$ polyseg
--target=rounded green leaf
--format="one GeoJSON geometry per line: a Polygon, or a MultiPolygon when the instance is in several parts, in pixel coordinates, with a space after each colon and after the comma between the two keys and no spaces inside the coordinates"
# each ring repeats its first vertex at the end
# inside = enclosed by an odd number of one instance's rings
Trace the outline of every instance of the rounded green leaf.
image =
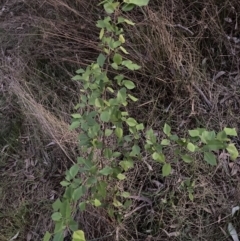
{"type": "Polygon", "coordinates": [[[101,200],[95,199],[94,202],[94,206],[97,207],[101,206],[102,205],[100,201],[101,200]]]}
{"type": "Polygon", "coordinates": [[[57,212],[53,213],[51,217],[53,221],[58,221],[62,219],[62,214],[60,212],[57,212]]]}
{"type": "Polygon", "coordinates": [[[119,36],[119,40],[121,43],[125,43],[125,39],[123,35],[121,33],[119,36]]]}
{"type": "Polygon", "coordinates": [[[163,139],[161,142],[161,145],[166,146],[168,146],[170,143],[171,142],[167,139],[163,139]]]}
{"type": "Polygon", "coordinates": [[[103,66],[105,62],[106,58],[102,53],[98,56],[97,60],[97,64],[98,63],[100,67],[104,67],[103,66]]]}
{"type": "Polygon", "coordinates": [[[131,160],[125,160],[123,161],[122,161],[119,163],[121,167],[122,167],[124,171],[128,171],[129,169],[134,167],[133,161],[131,160]]]}
{"type": "Polygon", "coordinates": [[[226,135],[233,136],[237,136],[237,133],[235,128],[224,128],[224,133],[225,131],[226,135]]]}
{"type": "Polygon", "coordinates": [[[163,177],[164,177],[168,176],[171,172],[171,164],[169,163],[165,163],[162,168],[162,173],[163,177]]]}
{"type": "Polygon", "coordinates": [[[164,126],[163,131],[167,136],[170,136],[171,132],[171,127],[167,124],[165,122],[164,126]]]}
{"type": "Polygon", "coordinates": [[[60,181],[61,186],[63,186],[64,187],[69,185],[70,183],[66,181],[62,181],[61,183],[60,181]]]}
{"type": "Polygon", "coordinates": [[[135,84],[131,81],[129,80],[125,80],[122,82],[124,86],[128,89],[134,89],[135,88],[135,84]]]}
{"type": "Polygon", "coordinates": [[[73,178],[76,176],[80,168],[78,164],[76,164],[72,166],[69,171],[70,176],[73,178]]]}
{"type": "Polygon", "coordinates": [[[115,53],[113,57],[114,64],[115,62],[118,66],[119,65],[122,63],[122,56],[120,54],[116,53],[115,53]]]}
{"type": "Polygon", "coordinates": [[[123,136],[123,129],[119,127],[118,126],[115,130],[115,134],[120,140],[123,136]]]}
{"type": "Polygon", "coordinates": [[[71,241],[86,241],[84,233],[82,230],[79,230],[74,232],[72,238],[74,239],[71,241]]]}
{"type": "Polygon", "coordinates": [[[140,154],[140,147],[139,146],[135,144],[132,148],[132,150],[130,154],[130,156],[136,156],[140,154]]]}
{"type": "Polygon", "coordinates": [[[163,153],[154,152],[152,155],[152,158],[156,161],[161,162],[165,162],[165,157],[163,153]]]}
{"type": "Polygon", "coordinates": [[[186,163],[190,163],[194,161],[194,160],[191,156],[187,155],[183,155],[181,156],[184,162],[186,163]]]}
{"type": "Polygon", "coordinates": [[[43,241],[49,241],[52,235],[53,234],[51,234],[47,231],[44,236],[43,241]]]}
{"type": "Polygon", "coordinates": [[[105,136],[110,136],[113,132],[114,131],[110,129],[106,129],[105,132],[105,136]]]}
{"type": "Polygon", "coordinates": [[[204,152],[204,160],[209,164],[213,166],[216,166],[217,164],[216,158],[214,154],[210,152],[204,152]]]}
{"type": "Polygon", "coordinates": [[[227,146],[226,150],[227,148],[228,153],[229,153],[232,160],[236,160],[236,159],[239,155],[238,151],[233,143],[231,143],[227,146]]]}
{"type": "Polygon", "coordinates": [[[113,69],[118,70],[119,67],[118,66],[115,62],[111,64],[111,65],[113,69]]]}
{"type": "Polygon", "coordinates": [[[199,130],[195,129],[193,130],[188,130],[190,136],[193,137],[198,137],[200,134],[199,130]]]}
{"type": "Polygon", "coordinates": [[[196,152],[195,151],[196,148],[194,144],[190,143],[187,144],[187,149],[192,152],[196,152]]]}
{"type": "Polygon", "coordinates": [[[126,121],[127,124],[131,127],[133,127],[137,125],[138,124],[134,118],[128,118],[126,121]]]}
{"type": "Polygon", "coordinates": [[[108,166],[104,167],[101,171],[100,169],[99,173],[106,176],[112,174],[113,170],[111,167],[108,166]]]}
{"type": "Polygon", "coordinates": [[[125,192],[121,193],[121,196],[125,198],[127,198],[131,195],[130,194],[129,192],[125,192]]]}
{"type": "Polygon", "coordinates": [[[136,5],[140,7],[143,6],[147,6],[149,2],[149,0],[128,0],[127,2],[131,4],[132,4],[136,5]]]}
{"type": "Polygon", "coordinates": [[[79,202],[79,207],[80,211],[85,211],[86,207],[86,202],[81,202],[80,204],[79,202]]]}
{"type": "Polygon", "coordinates": [[[75,113],[77,114],[72,114],[72,116],[74,119],[78,119],[82,117],[79,113],[75,113]]]}
{"type": "Polygon", "coordinates": [[[130,94],[128,94],[128,96],[131,100],[135,102],[139,100],[138,99],[132,95],[130,94]]]}
{"type": "Polygon", "coordinates": [[[120,174],[117,175],[117,177],[119,180],[123,180],[127,178],[126,177],[125,175],[120,173],[120,174]]]}
{"type": "Polygon", "coordinates": [[[110,111],[103,111],[100,115],[100,119],[104,122],[109,122],[111,116],[109,112],[110,111]]]}

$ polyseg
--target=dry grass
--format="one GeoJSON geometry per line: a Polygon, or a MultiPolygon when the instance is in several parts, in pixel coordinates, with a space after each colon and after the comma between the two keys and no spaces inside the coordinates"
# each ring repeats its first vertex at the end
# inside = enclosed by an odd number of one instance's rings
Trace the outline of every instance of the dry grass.
{"type": "MultiPolygon", "coordinates": [[[[12,142],[11,148],[3,144],[0,171],[1,177],[2,197],[0,209],[3,219],[0,240],[7,240],[20,231],[18,240],[40,240],[45,231],[51,229],[50,217],[52,200],[61,194],[59,183],[66,169],[77,156],[77,133],[69,131],[70,115],[79,99],[79,85],[69,80],[77,68],[86,66],[94,60],[98,54],[98,30],[94,23],[104,14],[97,5],[98,1],[69,0],[55,0],[17,1],[1,1],[0,9],[1,77],[1,99],[0,107],[7,117],[20,120],[19,130],[14,137],[19,140],[12,142]]],[[[240,7],[237,0],[183,1],[162,1],[152,0],[148,7],[126,14],[137,24],[126,29],[127,49],[131,53],[130,58],[144,67],[135,73],[125,72],[128,77],[136,83],[137,88],[133,93],[139,97],[138,108],[130,106],[129,111],[134,117],[159,131],[165,122],[170,123],[174,132],[183,135],[187,130],[198,126],[218,130],[225,126],[236,127],[239,131],[240,85],[239,35],[240,7]]],[[[146,156],[145,163],[138,162],[129,175],[128,181],[123,183],[121,187],[142,198],[133,198],[130,206],[121,225],[114,220],[110,220],[104,210],[96,210],[90,207],[85,213],[77,214],[76,218],[90,240],[98,238],[102,240],[157,240],[230,240],[227,233],[227,224],[231,219],[231,208],[239,204],[240,198],[238,162],[233,165],[227,160],[219,160],[219,165],[215,168],[211,168],[203,163],[199,156],[197,162],[191,165],[172,162],[174,173],[166,179],[161,176],[161,167],[146,156]],[[187,189],[180,184],[188,178],[195,181],[193,202],[189,200],[187,189]]],[[[234,225],[239,231],[240,225],[236,218],[234,225]]],[[[169,161],[172,161],[172,150],[168,150],[169,161]]],[[[2,125],[6,125],[6,121],[0,120],[2,125]]]]}

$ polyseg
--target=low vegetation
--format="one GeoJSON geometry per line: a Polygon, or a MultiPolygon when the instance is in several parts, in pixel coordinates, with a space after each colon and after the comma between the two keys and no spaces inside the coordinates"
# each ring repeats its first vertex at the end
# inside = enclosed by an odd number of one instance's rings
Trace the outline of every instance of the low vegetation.
{"type": "Polygon", "coordinates": [[[2,218],[0,240],[60,240],[229,240],[236,238],[239,227],[237,210],[239,202],[238,167],[238,107],[239,84],[238,59],[237,1],[227,1],[220,5],[217,1],[189,3],[174,3],[142,0],[89,2],[82,1],[40,0],[35,3],[9,1],[3,4],[0,17],[3,21],[0,26],[2,47],[1,64],[1,100],[0,107],[5,117],[0,116],[2,126],[1,137],[1,199],[0,214],[2,218]]]}

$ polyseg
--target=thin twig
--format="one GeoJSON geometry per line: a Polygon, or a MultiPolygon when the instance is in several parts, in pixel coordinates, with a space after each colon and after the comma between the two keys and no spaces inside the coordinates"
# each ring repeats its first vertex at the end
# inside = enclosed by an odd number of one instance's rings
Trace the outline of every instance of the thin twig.
{"type": "Polygon", "coordinates": [[[211,107],[212,107],[212,104],[205,95],[202,91],[196,84],[192,83],[193,86],[199,93],[203,98],[207,104],[211,107]]]}

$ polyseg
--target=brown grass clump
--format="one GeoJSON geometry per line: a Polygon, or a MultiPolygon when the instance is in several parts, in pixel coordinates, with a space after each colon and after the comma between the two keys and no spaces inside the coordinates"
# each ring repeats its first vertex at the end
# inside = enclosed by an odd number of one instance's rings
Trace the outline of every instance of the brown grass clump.
{"type": "MultiPolygon", "coordinates": [[[[18,240],[40,240],[46,230],[51,230],[51,204],[62,192],[59,183],[69,165],[76,160],[78,153],[78,132],[69,131],[70,116],[79,100],[80,84],[70,81],[76,69],[86,66],[96,59],[99,53],[98,40],[98,30],[94,24],[105,13],[97,5],[98,1],[74,0],[55,0],[19,1],[9,0],[0,4],[0,60],[1,88],[0,109],[6,116],[5,121],[0,117],[1,124],[7,127],[7,119],[17,119],[17,128],[10,146],[8,137],[0,141],[2,156],[0,166],[2,196],[0,214],[3,218],[0,240],[8,240],[19,231],[18,240]]],[[[160,133],[165,122],[170,123],[174,132],[183,136],[189,128],[202,127],[218,130],[226,126],[239,128],[240,63],[239,56],[239,38],[240,6],[237,0],[183,1],[165,1],[151,0],[148,7],[136,9],[125,15],[137,24],[126,28],[126,48],[131,54],[127,57],[144,67],[138,71],[123,73],[136,84],[137,88],[132,92],[139,97],[138,107],[129,105],[129,111],[136,119],[160,133]]],[[[231,218],[231,208],[239,204],[239,160],[233,164],[219,152],[219,165],[214,168],[207,166],[199,155],[196,162],[191,165],[173,161],[173,150],[169,149],[168,157],[174,171],[170,177],[164,179],[161,174],[161,166],[153,162],[148,156],[129,173],[127,181],[118,185],[132,194],[131,204],[125,213],[123,221],[120,225],[114,220],[110,219],[104,210],[89,208],[85,213],[76,213],[76,218],[86,234],[88,240],[157,240],[229,240],[227,229],[228,222],[232,221],[239,232],[239,220],[231,218]],[[190,201],[187,187],[183,185],[188,179],[196,184],[193,189],[194,200],[190,201]]]]}

